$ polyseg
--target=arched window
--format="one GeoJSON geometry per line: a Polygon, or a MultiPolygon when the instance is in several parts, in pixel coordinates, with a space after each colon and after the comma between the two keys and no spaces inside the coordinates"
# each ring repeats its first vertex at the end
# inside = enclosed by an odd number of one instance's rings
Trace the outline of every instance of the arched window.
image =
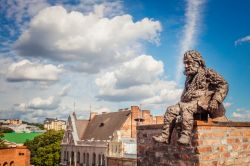
{"type": "Polygon", "coordinates": [[[87,155],[86,166],[89,166],[89,153],[87,153],[87,155]]]}
{"type": "Polygon", "coordinates": [[[74,163],[74,152],[72,150],[71,155],[71,163],[74,163]]]}
{"type": "Polygon", "coordinates": [[[64,161],[67,161],[66,151],[64,151],[64,155],[63,158],[64,156],[64,161]]]}
{"type": "Polygon", "coordinates": [[[77,163],[80,163],[80,152],[78,152],[77,155],[77,163]]]}
{"type": "Polygon", "coordinates": [[[105,155],[103,153],[102,157],[102,161],[101,165],[104,166],[105,166],[105,155]]]}
{"type": "Polygon", "coordinates": [[[11,161],[10,164],[10,166],[14,166],[14,161],[11,161]]]}
{"type": "Polygon", "coordinates": [[[96,155],[97,154],[93,153],[92,162],[92,166],[96,166],[96,155]]]}
{"type": "Polygon", "coordinates": [[[83,164],[86,164],[86,160],[85,157],[86,157],[84,152],[83,157],[83,164]]]}
{"type": "Polygon", "coordinates": [[[3,166],[7,166],[9,164],[6,162],[4,162],[3,166]]]}
{"type": "Polygon", "coordinates": [[[98,166],[101,166],[101,154],[99,154],[98,157],[98,166]]]}

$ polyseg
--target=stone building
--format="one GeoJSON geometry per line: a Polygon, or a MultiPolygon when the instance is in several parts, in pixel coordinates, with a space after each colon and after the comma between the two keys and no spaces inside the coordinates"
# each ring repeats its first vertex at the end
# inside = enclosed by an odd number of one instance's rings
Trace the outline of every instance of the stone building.
{"type": "Polygon", "coordinates": [[[66,128],[66,121],[56,119],[52,118],[46,118],[44,121],[44,129],[49,130],[57,130],[55,131],[61,130],[65,130],[66,128]]]}
{"type": "Polygon", "coordinates": [[[107,158],[111,157],[117,161],[122,160],[126,157],[133,159],[134,152],[136,155],[136,146],[135,142],[136,134],[136,126],[142,124],[155,123],[163,123],[163,117],[153,117],[150,113],[150,111],[140,111],[139,106],[131,106],[131,109],[122,109],[117,112],[101,113],[103,114],[92,113],[89,120],[81,120],[76,117],[75,113],[73,113],[69,116],[66,129],[61,145],[62,146],[61,153],[61,165],[88,166],[103,166],[107,165],[107,158]],[[129,147],[134,147],[135,150],[129,151],[129,147]]]}
{"type": "Polygon", "coordinates": [[[16,165],[21,166],[29,166],[30,164],[30,152],[28,148],[24,146],[16,146],[18,147],[14,147],[2,148],[0,150],[0,166],[12,166],[16,165]]]}
{"type": "Polygon", "coordinates": [[[22,124],[22,120],[18,119],[0,119],[0,124],[3,125],[21,125],[22,124]]]}

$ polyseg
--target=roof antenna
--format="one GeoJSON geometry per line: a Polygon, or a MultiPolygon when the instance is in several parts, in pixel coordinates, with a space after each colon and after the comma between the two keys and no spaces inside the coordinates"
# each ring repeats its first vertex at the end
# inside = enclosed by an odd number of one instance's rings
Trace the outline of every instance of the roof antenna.
{"type": "Polygon", "coordinates": [[[91,119],[91,103],[90,106],[90,111],[89,122],[91,119]]]}
{"type": "Polygon", "coordinates": [[[74,102],[74,113],[75,111],[75,100],[74,102]]]}

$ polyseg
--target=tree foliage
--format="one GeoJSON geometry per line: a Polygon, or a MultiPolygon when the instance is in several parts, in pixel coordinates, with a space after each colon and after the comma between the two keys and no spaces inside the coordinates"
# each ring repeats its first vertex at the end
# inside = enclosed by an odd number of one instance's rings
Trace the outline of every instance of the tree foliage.
{"type": "Polygon", "coordinates": [[[50,130],[45,133],[34,138],[34,140],[28,141],[27,141],[23,144],[28,147],[31,152],[31,164],[33,164],[36,166],[59,166],[60,150],[60,145],[64,132],[62,131],[58,131],[50,130]]]}
{"type": "Polygon", "coordinates": [[[0,134],[0,148],[4,148],[7,147],[7,146],[4,141],[3,139],[4,135],[1,131],[0,134]]]}
{"type": "Polygon", "coordinates": [[[10,133],[14,132],[14,130],[10,128],[6,127],[0,127],[0,132],[3,133],[10,133]]]}

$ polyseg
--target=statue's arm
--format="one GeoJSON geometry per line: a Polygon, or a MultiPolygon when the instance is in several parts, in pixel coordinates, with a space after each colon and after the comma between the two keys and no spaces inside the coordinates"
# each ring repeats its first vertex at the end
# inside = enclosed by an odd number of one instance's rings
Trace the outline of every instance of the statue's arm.
{"type": "Polygon", "coordinates": [[[211,69],[208,69],[208,78],[215,91],[214,95],[213,95],[212,99],[217,101],[218,103],[222,103],[226,96],[228,92],[228,84],[221,75],[220,75],[216,72],[211,69]]]}

